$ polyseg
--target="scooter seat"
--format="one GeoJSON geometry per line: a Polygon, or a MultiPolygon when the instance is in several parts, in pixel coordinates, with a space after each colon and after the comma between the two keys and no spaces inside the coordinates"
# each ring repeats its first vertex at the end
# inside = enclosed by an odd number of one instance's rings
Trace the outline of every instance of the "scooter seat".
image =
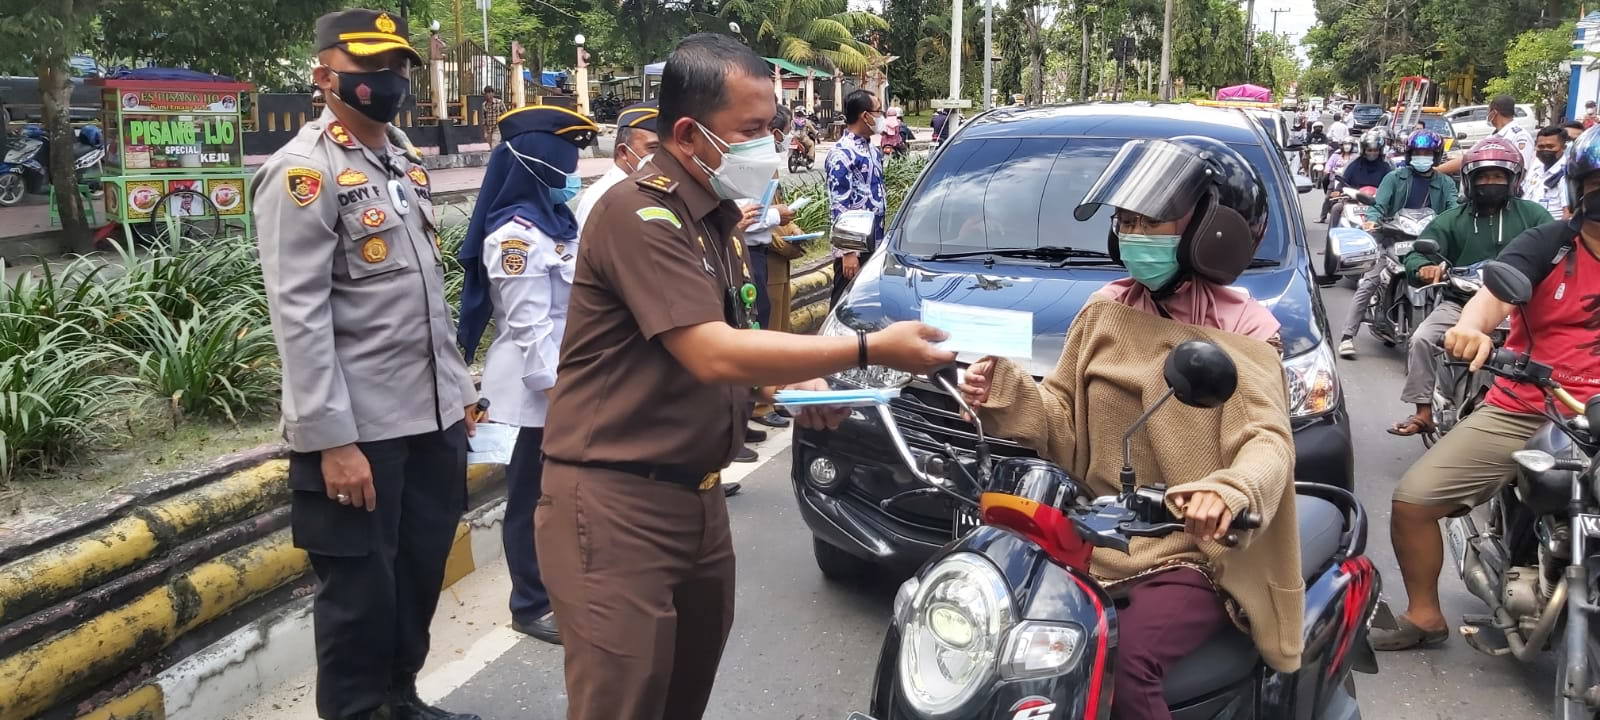
{"type": "Polygon", "coordinates": [[[1299,527],[1300,559],[1301,575],[1306,582],[1310,583],[1318,572],[1339,549],[1344,517],[1338,507],[1323,499],[1306,495],[1296,495],[1296,510],[1299,527]]]}
{"type": "Polygon", "coordinates": [[[1222,629],[1166,672],[1163,697],[1169,706],[1176,707],[1246,679],[1259,661],[1259,655],[1251,639],[1230,625],[1222,629]]]}
{"type": "MultiPolygon", "coordinates": [[[[1230,625],[1220,630],[1197,650],[1182,659],[1168,671],[1164,683],[1164,697],[1169,706],[1175,707],[1230,686],[1246,678],[1259,661],[1259,655],[1251,639],[1230,625]]],[[[1344,516],[1335,505],[1319,498],[1303,495],[1296,495],[1296,510],[1299,527],[1302,575],[1309,584],[1315,575],[1338,550],[1344,516]]]]}

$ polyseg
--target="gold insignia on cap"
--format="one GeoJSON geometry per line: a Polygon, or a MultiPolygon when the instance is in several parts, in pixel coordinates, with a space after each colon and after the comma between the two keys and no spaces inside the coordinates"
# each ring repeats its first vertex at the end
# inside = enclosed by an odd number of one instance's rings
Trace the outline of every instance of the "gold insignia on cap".
{"type": "Polygon", "coordinates": [[[391,19],[387,13],[382,13],[375,19],[375,27],[378,31],[386,33],[394,33],[397,29],[396,23],[391,19]]]}
{"type": "Polygon", "coordinates": [[[372,236],[365,241],[361,248],[361,255],[364,260],[370,264],[375,264],[384,261],[388,256],[389,249],[385,240],[380,236],[372,236]]]}
{"type": "Polygon", "coordinates": [[[336,181],[339,186],[354,186],[367,183],[369,179],[365,173],[351,168],[346,168],[336,176],[336,181]]]}

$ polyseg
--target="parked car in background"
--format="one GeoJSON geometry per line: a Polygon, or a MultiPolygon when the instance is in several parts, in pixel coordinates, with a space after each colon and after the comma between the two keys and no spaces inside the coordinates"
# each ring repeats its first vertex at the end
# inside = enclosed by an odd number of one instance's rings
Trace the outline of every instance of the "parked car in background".
{"type": "Polygon", "coordinates": [[[1351,110],[1351,126],[1353,130],[1363,131],[1379,124],[1386,113],[1381,105],[1360,103],[1353,106],[1351,110]]]}
{"type": "MultiPolygon", "coordinates": [[[[38,79],[31,76],[0,76],[0,101],[8,107],[12,122],[43,122],[43,114],[38,79]]],[[[99,119],[101,101],[99,89],[85,84],[83,78],[72,77],[72,86],[70,118],[72,122],[86,122],[99,119]]]]}
{"type": "MultiPolygon", "coordinates": [[[[1461,146],[1468,147],[1494,132],[1487,120],[1487,105],[1475,105],[1455,108],[1444,113],[1444,117],[1451,122],[1457,132],[1466,135],[1460,141],[1461,146]]],[[[1529,104],[1517,104],[1515,108],[1514,122],[1535,134],[1539,128],[1538,121],[1533,106],[1529,104]]]]}
{"type": "MultiPolygon", "coordinates": [[[[1269,207],[1266,231],[1250,268],[1234,283],[1267,306],[1282,324],[1283,360],[1296,453],[1295,478],[1349,488],[1353,482],[1351,427],[1323,307],[1314,276],[1295,184],[1268,129],[1278,113],[1169,104],[1122,103],[993,110],[971,120],[934,155],[887,229],[885,239],[824,322],[820,334],[845,336],[920,317],[925,303],[934,301],[1032,313],[1031,356],[1019,360],[1037,378],[1057,364],[1069,326],[1092,292],[1127,273],[1106,255],[1111,209],[1103,208],[1087,221],[1076,221],[1072,211],[1127,139],[1202,135],[1230,144],[1256,168],[1266,188],[1269,207]]],[[[800,512],[812,532],[817,565],[829,577],[856,577],[882,566],[912,570],[976,519],[938,493],[906,498],[885,508],[883,500],[924,486],[905,469],[876,413],[855,413],[834,431],[796,429],[790,473],[800,512]]],[[[897,387],[902,391],[891,407],[904,439],[924,461],[945,444],[971,453],[975,437],[950,396],[903,373],[872,365],[828,378],[834,388],[897,387]]],[[[1007,438],[989,438],[995,458],[1031,455],[1030,451],[1007,438]]],[[[962,353],[959,364],[979,359],[962,353]]]]}
{"type": "Polygon", "coordinates": [[[1427,129],[1434,132],[1444,139],[1444,149],[1448,152],[1460,149],[1462,134],[1447,117],[1438,114],[1428,113],[1420,116],[1419,119],[1427,129]]]}

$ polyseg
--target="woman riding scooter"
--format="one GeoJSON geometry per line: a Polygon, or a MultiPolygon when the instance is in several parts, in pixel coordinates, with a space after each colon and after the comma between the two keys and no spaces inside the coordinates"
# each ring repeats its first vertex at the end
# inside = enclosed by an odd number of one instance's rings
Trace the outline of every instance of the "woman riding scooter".
{"type": "Polygon", "coordinates": [[[1238,366],[1238,390],[1221,407],[1156,414],[1132,440],[1132,463],[1142,481],[1165,483],[1168,508],[1185,521],[1186,533],[1133,540],[1129,553],[1096,549],[1090,569],[1117,598],[1118,639],[1113,718],[1171,718],[1162,690],[1165,671],[1233,622],[1250,634],[1266,663],[1282,671],[1301,665],[1303,594],[1292,482],[1294,455],[1279,348],[1279,323],[1263,305],[1229,286],[1249,264],[1267,225],[1266,189],[1254,170],[1238,152],[1209,137],[1188,136],[1126,142],[1074,213],[1083,222],[1105,205],[1114,208],[1109,250],[1132,274],[1099,290],[1073,321],[1057,368],[1038,384],[1024,367],[1005,359],[985,358],[970,366],[960,389],[986,426],[1064,466],[1093,495],[1116,494],[1122,465],[1122,434],[1166,389],[1160,378],[1167,351],[1186,340],[1205,339],[1222,346],[1238,366]],[[1234,549],[1221,543],[1234,516],[1248,509],[1260,514],[1264,525],[1234,549]]]}

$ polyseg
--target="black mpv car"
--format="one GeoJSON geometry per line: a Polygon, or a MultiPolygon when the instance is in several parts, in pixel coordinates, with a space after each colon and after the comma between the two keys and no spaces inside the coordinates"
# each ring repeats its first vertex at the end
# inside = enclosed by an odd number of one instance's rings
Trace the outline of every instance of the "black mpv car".
{"type": "MultiPolygon", "coordinates": [[[[843,335],[920,317],[922,301],[936,301],[1033,312],[1035,334],[1029,368],[1036,378],[1050,371],[1058,360],[1068,327],[1091,293],[1127,272],[1121,267],[1049,246],[1093,253],[1106,250],[1111,209],[1103,208],[1087,222],[1075,221],[1073,211],[1113,155],[1127,139],[1203,135],[1231,144],[1259,170],[1270,196],[1268,226],[1254,263],[1235,283],[1271,308],[1280,322],[1297,454],[1296,478],[1351,488],[1353,467],[1350,426],[1292,177],[1280,154],[1258,124],[1239,110],[1141,103],[1002,109],[979,115],[937,151],[907,197],[877,253],[865,265],[819,332],[843,335]],[[1043,247],[1035,257],[1000,256],[979,250],[1043,247]],[[968,257],[929,261],[930,255],[977,252],[968,257]]],[[[921,485],[905,471],[874,413],[856,412],[835,431],[795,430],[791,476],[801,512],[813,534],[817,564],[828,576],[855,577],[881,565],[907,573],[976,520],[940,496],[921,496],[881,509],[879,501],[921,485]]],[[[910,382],[892,407],[915,453],[949,444],[970,450],[974,437],[949,397],[920,382],[910,382]]],[[[830,377],[834,387],[891,386],[908,382],[905,375],[879,366],[830,377]]],[[[1003,439],[990,441],[996,456],[1032,455],[1029,450],[1003,439]]],[[[979,358],[961,355],[963,365],[979,358]]]]}

